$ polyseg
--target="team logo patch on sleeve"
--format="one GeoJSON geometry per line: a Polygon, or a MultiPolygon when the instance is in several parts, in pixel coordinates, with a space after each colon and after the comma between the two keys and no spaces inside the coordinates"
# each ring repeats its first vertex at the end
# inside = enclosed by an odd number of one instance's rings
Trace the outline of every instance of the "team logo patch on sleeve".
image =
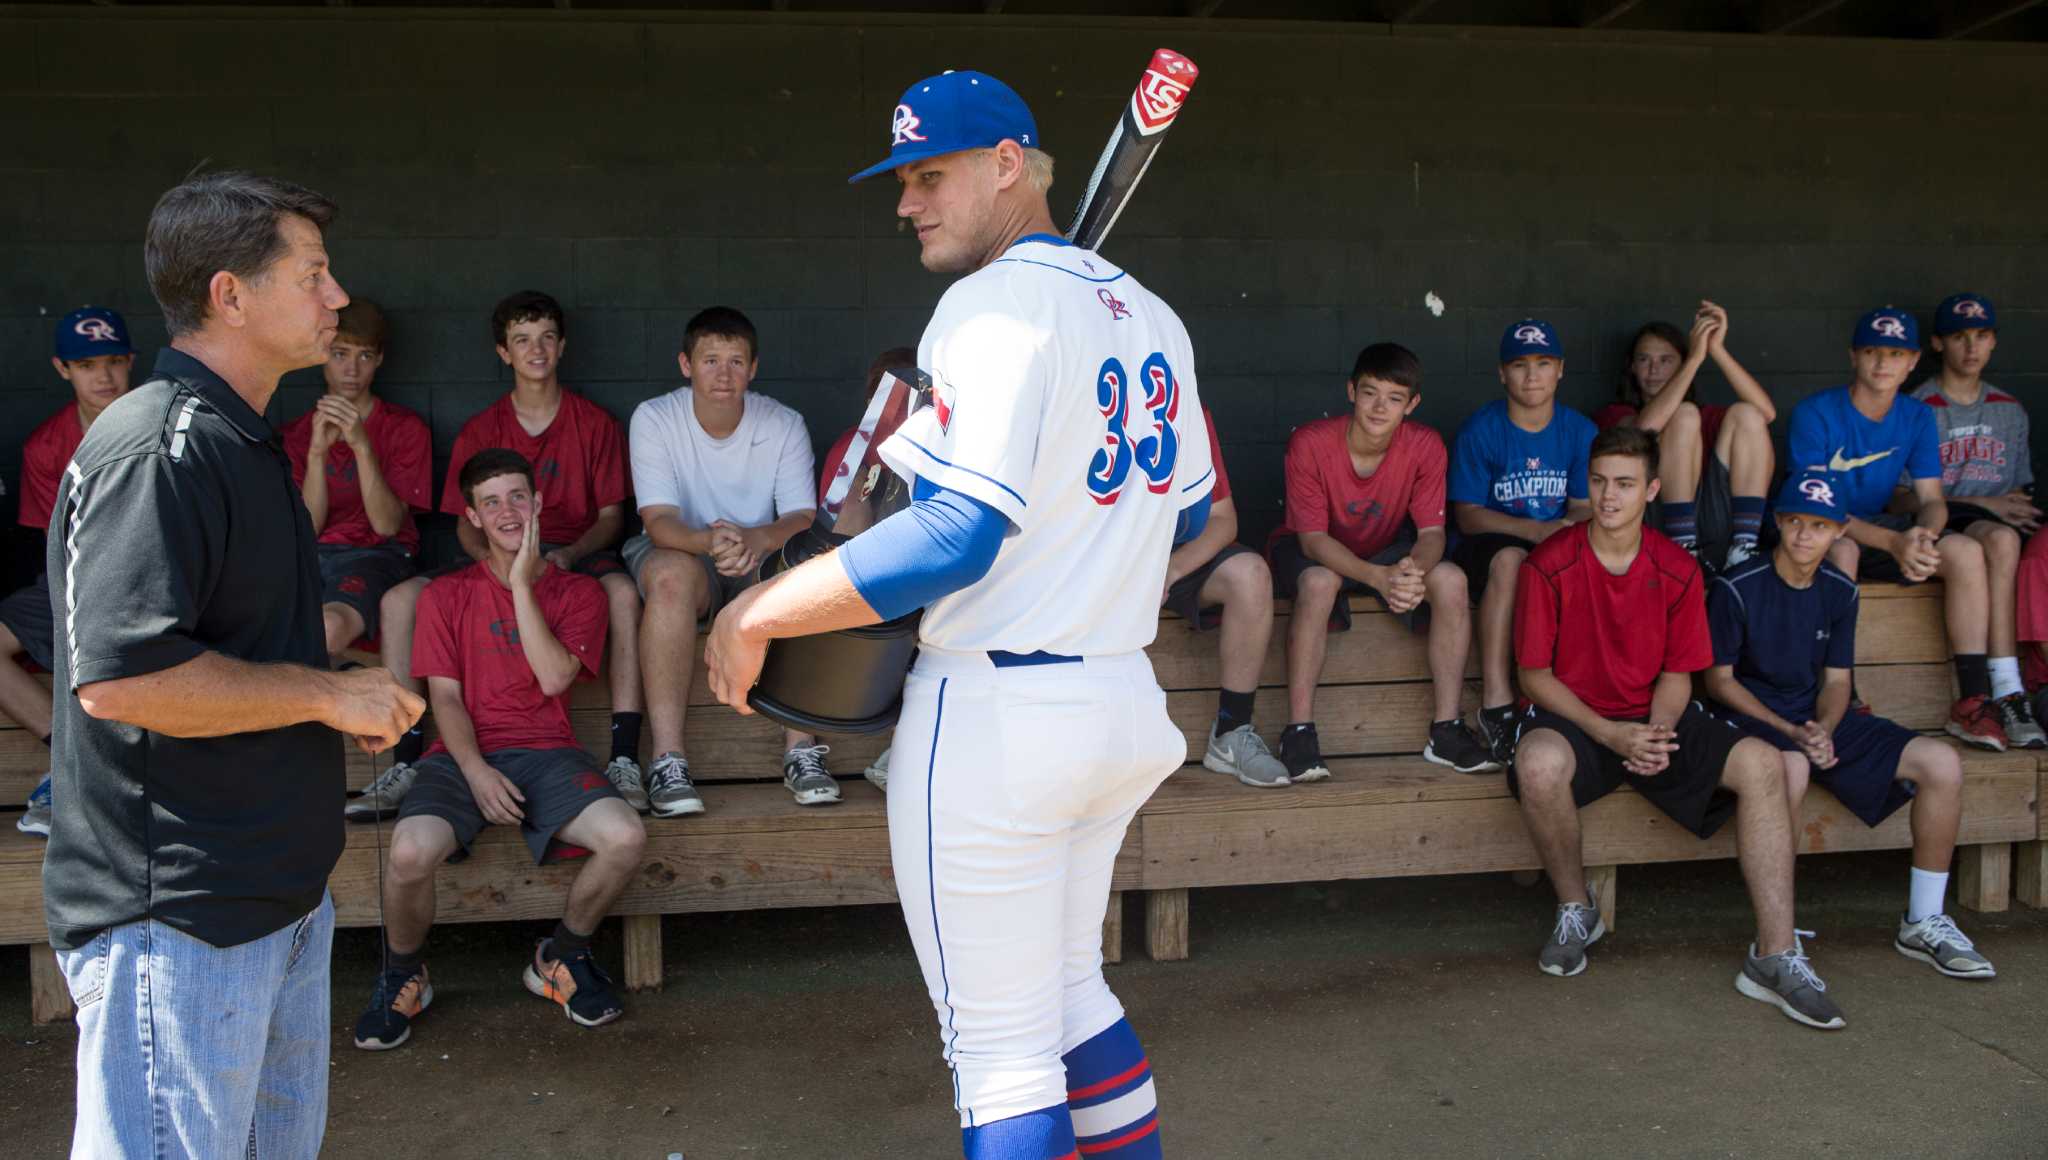
{"type": "Polygon", "coordinates": [[[950,384],[937,383],[932,386],[931,395],[932,405],[938,422],[942,432],[950,433],[950,424],[954,413],[955,393],[950,384]]]}

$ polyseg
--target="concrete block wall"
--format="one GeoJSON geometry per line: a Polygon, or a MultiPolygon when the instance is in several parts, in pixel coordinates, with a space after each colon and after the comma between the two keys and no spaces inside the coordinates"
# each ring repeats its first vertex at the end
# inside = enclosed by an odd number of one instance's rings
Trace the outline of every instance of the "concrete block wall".
{"type": "MultiPolygon", "coordinates": [[[[565,378],[626,420],[636,402],[678,384],[674,357],[683,321],[703,304],[730,303],[751,313],[764,335],[759,389],[801,408],[821,449],[857,414],[859,377],[874,350],[915,340],[945,281],[921,271],[885,179],[848,189],[844,177],[885,152],[887,114],[902,87],[929,70],[977,66],[1007,78],[1032,104],[1061,169],[1054,209],[1062,223],[1148,51],[1168,43],[1203,64],[1202,87],[1105,250],[1178,307],[1195,339],[1202,396],[1216,412],[1249,541],[1278,521],[1283,443],[1293,425],[1344,406],[1342,378],[1359,346],[1386,338],[1409,344],[1425,359],[1423,418],[1448,432],[1497,392],[1493,350],[1502,326],[1529,313],[1554,320],[1567,344],[1566,400],[1589,410],[1610,396],[1632,328],[1654,316],[1684,322],[1703,295],[1732,309],[1731,347],[1785,404],[1842,380],[1852,318],[1882,302],[1922,309],[1962,287],[1992,295],[2002,314],[1994,381],[2037,399],[2048,380],[2048,154],[2026,146],[2048,97],[2048,52],[2037,46],[1220,21],[697,16],[586,12],[9,8],[0,14],[0,464],[12,492],[22,436],[66,396],[47,362],[50,323],[86,300],[123,309],[145,350],[163,339],[141,272],[140,237],[154,197],[202,160],[275,172],[329,192],[344,209],[328,240],[341,281],[391,311],[395,338],[379,389],[430,417],[444,457],[461,422],[507,385],[488,338],[487,311],[501,294],[528,286],[555,293],[570,311],[565,378]]],[[[304,411],[319,388],[307,371],[278,394],[279,419],[304,411]]],[[[1728,395],[1710,368],[1703,397],[1728,395]]]]}

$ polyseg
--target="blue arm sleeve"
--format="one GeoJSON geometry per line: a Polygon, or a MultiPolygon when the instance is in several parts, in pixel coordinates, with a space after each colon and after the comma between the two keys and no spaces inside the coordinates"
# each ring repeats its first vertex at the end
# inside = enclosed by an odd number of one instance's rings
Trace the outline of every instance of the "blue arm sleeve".
{"type": "Polygon", "coordinates": [[[911,506],[884,520],[847,543],[839,552],[840,560],[857,591],[886,620],[894,620],[981,579],[992,566],[1008,528],[1008,520],[994,508],[956,491],[939,489],[919,479],[911,506]]]}
{"type": "Polygon", "coordinates": [[[1178,518],[1173,543],[1176,547],[1187,543],[1198,537],[1205,528],[1211,506],[1211,498],[1207,495],[1181,511],[1178,518]]]}

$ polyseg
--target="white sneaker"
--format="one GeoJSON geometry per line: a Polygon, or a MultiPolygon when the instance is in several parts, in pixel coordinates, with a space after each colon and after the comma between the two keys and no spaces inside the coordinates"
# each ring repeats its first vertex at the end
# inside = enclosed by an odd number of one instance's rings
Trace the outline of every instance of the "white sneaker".
{"type": "Polygon", "coordinates": [[[863,772],[863,776],[879,790],[886,794],[891,752],[891,748],[885,748],[877,758],[863,772]]]}
{"type": "Polygon", "coordinates": [[[606,776],[629,805],[639,814],[647,814],[650,809],[649,797],[643,785],[642,771],[634,759],[622,755],[612,759],[604,771],[606,776]]]}
{"type": "Polygon", "coordinates": [[[1995,978],[1996,970],[1988,959],[1976,950],[1972,941],[1958,929],[1953,920],[1946,914],[1934,914],[1916,923],[1902,919],[1895,940],[1895,947],[1902,955],[1928,964],[1949,977],[1971,979],[1995,978]]]}

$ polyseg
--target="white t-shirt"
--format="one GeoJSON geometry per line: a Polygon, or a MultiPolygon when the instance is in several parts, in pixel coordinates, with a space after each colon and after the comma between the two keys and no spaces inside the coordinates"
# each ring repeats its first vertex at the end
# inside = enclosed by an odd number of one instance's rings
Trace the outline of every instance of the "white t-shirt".
{"type": "Polygon", "coordinates": [[[978,582],[934,602],[925,612],[919,636],[934,647],[1099,656],[1141,649],[1153,640],[1173,534],[1180,511],[1207,496],[1214,474],[1187,331],[1172,310],[1130,276],[1093,252],[1033,237],[949,288],[919,343],[919,364],[933,376],[935,405],[912,414],[884,444],[880,454],[897,473],[968,495],[1000,511],[1013,525],[990,571],[978,582]]]}
{"type": "Polygon", "coordinates": [[[799,412],[765,395],[747,392],[740,425],[724,439],[713,439],[693,414],[692,389],[686,386],[641,403],[632,416],[629,435],[634,491],[638,507],[673,506],[684,524],[701,529],[720,519],[745,527],[765,526],[783,515],[815,508],[814,455],[804,422],[799,412]]]}

